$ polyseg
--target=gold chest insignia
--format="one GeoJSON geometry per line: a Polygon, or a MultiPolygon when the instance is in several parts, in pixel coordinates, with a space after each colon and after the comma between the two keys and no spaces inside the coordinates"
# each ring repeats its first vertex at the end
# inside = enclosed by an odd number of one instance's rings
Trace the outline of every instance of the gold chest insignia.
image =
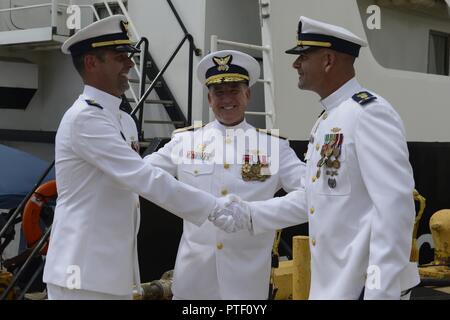
{"type": "Polygon", "coordinates": [[[242,177],[244,181],[260,181],[262,182],[266,180],[271,176],[270,172],[269,167],[267,156],[244,155],[243,159],[244,161],[241,170],[242,177]]]}

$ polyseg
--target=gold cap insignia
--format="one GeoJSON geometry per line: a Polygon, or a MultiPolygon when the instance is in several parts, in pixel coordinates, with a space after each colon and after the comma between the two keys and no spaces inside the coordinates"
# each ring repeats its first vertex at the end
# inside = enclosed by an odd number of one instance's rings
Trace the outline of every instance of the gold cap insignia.
{"type": "Polygon", "coordinates": [[[231,64],[232,58],[231,54],[227,56],[223,57],[213,57],[213,60],[215,64],[218,68],[216,69],[219,71],[228,71],[230,67],[229,68],[229,64],[231,64]]]}
{"type": "Polygon", "coordinates": [[[129,22],[121,20],[120,22],[120,26],[123,32],[126,33],[127,33],[127,35],[130,39],[129,28],[129,22]]]}

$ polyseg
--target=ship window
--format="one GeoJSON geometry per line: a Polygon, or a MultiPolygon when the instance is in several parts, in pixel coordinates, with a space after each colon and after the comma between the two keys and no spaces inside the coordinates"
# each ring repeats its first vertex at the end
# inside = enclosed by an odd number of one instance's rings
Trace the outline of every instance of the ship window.
{"type": "Polygon", "coordinates": [[[440,32],[431,30],[430,33],[429,40],[428,63],[428,73],[432,74],[445,75],[449,75],[449,58],[450,34],[440,32]]]}

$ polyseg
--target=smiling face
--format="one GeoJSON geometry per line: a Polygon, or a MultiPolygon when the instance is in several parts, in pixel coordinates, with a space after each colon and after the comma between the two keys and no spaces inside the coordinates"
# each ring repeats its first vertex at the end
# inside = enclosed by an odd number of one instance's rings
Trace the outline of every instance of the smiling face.
{"type": "Polygon", "coordinates": [[[301,53],[300,53],[296,59],[293,64],[293,68],[297,70],[299,77],[298,83],[298,87],[303,90],[309,90],[317,92],[321,87],[324,74],[323,51],[321,50],[323,49],[313,48],[301,53]]]}
{"type": "Polygon", "coordinates": [[[235,82],[233,83],[228,83],[211,85],[209,88],[208,99],[210,106],[217,120],[224,125],[229,126],[233,126],[238,124],[244,120],[246,108],[249,102],[251,95],[248,85],[244,83],[235,82]]]}
{"type": "Polygon", "coordinates": [[[129,70],[134,66],[134,64],[126,52],[119,52],[111,49],[107,49],[100,55],[87,55],[85,59],[85,69],[90,76],[90,80],[93,81],[95,87],[112,95],[119,97],[129,88],[128,77],[129,70]]]}

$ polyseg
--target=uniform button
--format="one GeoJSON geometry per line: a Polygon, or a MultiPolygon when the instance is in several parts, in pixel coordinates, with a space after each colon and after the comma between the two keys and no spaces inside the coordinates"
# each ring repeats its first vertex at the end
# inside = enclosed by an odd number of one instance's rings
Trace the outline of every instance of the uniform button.
{"type": "Polygon", "coordinates": [[[194,174],[196,175],[200,172],[198,170],[194,170],[194,174]]]}
{"type": "Polygon", "coordinates": [[[316,146],[316,150],[319,151],[320,147],[320,145],[318,143],[316,146]]]}
{"type": "Polygon", "coordinates": [[[138,201],[136,204],[136,208],[139,209],[140,208],[140,204],[138,201]]]}
{"type": "Polygon", "coordinates": [[[225,140],[226,144],[231,144],[232,143],[232,139],[228,138],[225,140]]]}
{"type": "Polygon", "coordinates": [[[226,163],[224,165],[224,169],[229,169],[230,168],[230,164],[226,163]]]}
{"type": "Polygon", "coordinates": [[[312,240],[312,245],[315,246],[316,244],[316,242],[313,238],[312,240]]]}
{"type": "Polygon", "coordinates": [[[221,194],[222,196],[226,196],[228,194],[228,190],[225,188],[221,190],[221,194]]]}
{"type": "Polygon", "coordinates": [[[217,243],[217,248],[218,250],[222,250],[224,246],[223,243],[217,243]]]}
{"type": "Polygon", "coordinates": [[[310,214],[314,214],[315,210],[314,207],[311,207],[310,210],[310,214]]]}
{"type": "Polygon", "coordinates": [[[312,180],[313,183],[316,182],[317,178],[318,177],[314,176],[313,175],[312,180]]]}
{"type": "Polygon", "coordinates": [[[323,120],[326,120],[328,116],[329,115],[325,112],[322,117],[323,120]]]}

